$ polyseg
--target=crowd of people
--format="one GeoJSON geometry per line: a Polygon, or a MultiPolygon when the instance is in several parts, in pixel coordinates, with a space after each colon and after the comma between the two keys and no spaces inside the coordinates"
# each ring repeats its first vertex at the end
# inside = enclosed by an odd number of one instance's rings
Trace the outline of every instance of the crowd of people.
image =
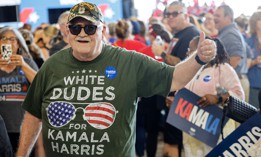
{"type": "MultiPolygon", "coordinates": [[[[0,29],[0,44],[1,48],[0,65],[0,156],[9,157],[15,156],[19,157],[72,156],[120,156],[155,157],[157,152],[158,136],[162,131],[164,144],[162,157],[178,157],[205,156],[212,148],[166,122],[170,107],[174,100],[176,93],[182,88],[186,88],[201,97],[200,104],[204,106],[211,104],[219,105],[227,101],[229,95],[235,96],[258,108],[261,106],[261,45],[261,10],[256,10],[250,18],[243,15],[235,18],[233,11],[230,6],[223,4],[214,10],[212,8],[204,13],[204,20],[200,20],[194,15],[189,14],[187,8],[182,2],[175,1],[167,5],[161,17],[152,17],[147,21],[142,21],[135,17],[128,19],[123,19],[110,23],[106,23],[100,10],[95,4],[84,2],[77,4],[69,10],[61,14],[56,24],[43,23],[33,31],[29,23],[18,29],[7,26],[0,29]],[[225,88],[226,92],[221,95],[217,93],[217,87],[225,88]]],[[[237,128],[240,124],[230,119],[224,128],[224,135],[227,136],[237,128]]]]}

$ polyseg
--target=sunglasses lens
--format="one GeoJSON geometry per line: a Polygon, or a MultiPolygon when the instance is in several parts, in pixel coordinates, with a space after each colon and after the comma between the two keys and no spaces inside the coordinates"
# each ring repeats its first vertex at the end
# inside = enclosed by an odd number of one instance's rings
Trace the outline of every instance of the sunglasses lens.
{"type": "Polygon", "coordinates": [[[117,111],[113,105],[109,103],[105,103],[101,102],[102,103],[92,103],[85,107],[83,118],[93,127],[97,129],[106,129],[110,127],[113,124],[116,117],[117,111]]]}
{"type": "Polygon", "coordinates": [[[77,35],[81,32],[81,28],[83,28],[79,25],[69,25],[69,29],[71,33],[71,34],[76,35],[77,35]]]}
{"type": "Polygon", "coordinates": [[[76,35],[80,34],[82,28],[84,28],[84,32],[89,35],[91,35],[95,34],[97,27],[96,25],[86,25],[83,27],[79,25],[69,25],[69,29],[71,33],[71,34],[76,35]]]}
{"type": "Polygon", "coordinates": [[[91,35],[95,34],[97,27],[96,25],[86,25],[84,28],[85,33],[89,35],[91,35]]]}
{"type": "Polygon", "coordinates": [[[172,17],[177,17],[179,13],[177,12],[170,12],[172,13],[168,12],[164,15],[168,18],[169,18],[171,14],[172,17]]]}
{"type": "Polygon", "coordinates": [[[56,101],[58,102],[54,102],[50,103],[48,107],[47,108],[47,116],[50,124],[55,127],[61,127],[67,124],[73,119],[74,119],[76,110],[73,104],[66,102],[62,102],[56,101]]]}
{"type": "Polygon", "coordinates": [[[178,12],[173,12],[172,15],[174,17],[176,17],[178,14],[178,12]]]}

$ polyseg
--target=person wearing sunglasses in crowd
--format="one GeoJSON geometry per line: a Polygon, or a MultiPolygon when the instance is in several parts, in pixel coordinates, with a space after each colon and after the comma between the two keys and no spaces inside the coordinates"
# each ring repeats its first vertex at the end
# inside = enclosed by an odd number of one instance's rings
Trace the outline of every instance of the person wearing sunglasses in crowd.
{"type": "Polygon", "coordinates": [[[186,61],[176,66],[175,68],[158,62],[142,54],[105,44],[102,40],[106,34],[106,27],[104,24],[103,16],[99,8],[94,4],[86,2],[82,2],[72,7],[68,19],[68,30],[69,28],[68,40],[71,47],[56,53],[45,62],[40,69],[31,85],[25,101],[22,106],[26,111],[21,129],[21,135],[19,144],[19,148],[16,154],[17,157],[28,155],[40,131],[42,130],[46,156],[54,157],[59,156],[89,156],[112,157],[131,157],[135,156],[135,132],[137,100],[138,97],[145,97],[157,94],[163,95],[167,95],[170,90],[177,90],[183,87],[195,74],[202,66],[201,64],[207,63],[215,57],[216,51],[215,43],[209,40],[204,40],[204,34],[202,33],[197,53],[193,55],[186,61]],[[187,71],[186,75],[182,75],[183,71],[187,71]]]}
{"type": "MultiPolygon", "coordinates": [[[[187,12],[187,8],[184,3],[178,1],[174,1],[167,6],[164,12],[164,16],[167,20],[168,23],[172,30],[173,38],[168,47],[165,51],[165,47],[157,44],[153,41],[152,49],[153,53],[157,56],[162,56],[164,62],[170,65],[175,65],[177,64],[186,58],[187,49],[192,38],[199,35],[199,31],[194,25],[190,23],[189,19],[189,15],[187,12]]],[[[181,156],[182,144],[182,132],[178,129],[171,125],[166,123],[164,127],[164,146],[163,150],[165,156],[181,156]]],[[[167,98],[162,98],[162,103],[166,103],[168,107],[172,102],[174,93],[170,93],[167,98]]]]}
{"type": "Polygon", "coordinates": [[[5,123],[10,141],[12,146],[13,152],[17,150],[18,146],[18,142],[20,134],[20,128],[24,114],[24,110],[22,109],[21,105],[24,100],[27,93],[29,87],[35,76],[38,69],[36,64],[30,54],[28,48],[24,39],[22,35],[18,30],[11,27],[5,27],[0,29],[0,45],[1,49],[0,60],[0,113],[5,123]]]}

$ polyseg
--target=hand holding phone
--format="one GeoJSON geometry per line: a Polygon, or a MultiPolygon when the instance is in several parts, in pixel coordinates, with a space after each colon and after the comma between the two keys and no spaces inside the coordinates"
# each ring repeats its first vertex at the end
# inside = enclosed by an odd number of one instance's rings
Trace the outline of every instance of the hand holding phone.
{"type": "Polygon", "coordinates": [[[10,56],[12,55],[12,48],[11,44],[2,44],[1,46],[1,50],[2,58],[6,60],[10,60],[10,56]]]}

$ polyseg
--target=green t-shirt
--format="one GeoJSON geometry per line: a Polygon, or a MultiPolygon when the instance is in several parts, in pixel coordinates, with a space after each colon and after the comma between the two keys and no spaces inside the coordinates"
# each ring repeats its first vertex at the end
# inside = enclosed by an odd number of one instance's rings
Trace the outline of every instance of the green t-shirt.
{"type": "Polygon", "coordinates": [[[45,152],[48,157],[87,156],[116,157],[135,157],[135,151],[134,145],[135,141],[136,107],[137,97],[145,97],[157,94],[166,96],[170,90],[173,72],[174,68],[164,64],[160,63],[141,54],[112,46],[104,45],[102,52],[94,61],[84,62],[79,61],[72,56],[72,49],[69,48],[57,53],[48,59],[37,74],[29,89],[28,94],[23,104],[23,108],[33,115],[41,119],[43,123],[43,132],[45,152]]]}

